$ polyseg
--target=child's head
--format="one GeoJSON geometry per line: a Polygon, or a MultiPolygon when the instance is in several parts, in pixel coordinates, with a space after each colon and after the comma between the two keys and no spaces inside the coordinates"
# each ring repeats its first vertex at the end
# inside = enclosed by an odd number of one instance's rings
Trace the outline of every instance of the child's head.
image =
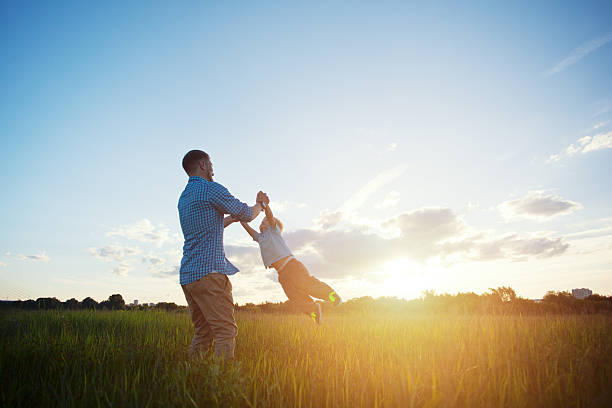
{"type": "MultiPolygon", "coordinates": [[[[267,218],[265,216],[260,225],[260,232],[262,232],[263,233],[266,229],[270,227],[270,223],[269,223],[267,218]]],[[[283,230],[283,225],[281,221],[277,218],[274,218],[276,224],[279,228],[282,233],[283,230]]]]}

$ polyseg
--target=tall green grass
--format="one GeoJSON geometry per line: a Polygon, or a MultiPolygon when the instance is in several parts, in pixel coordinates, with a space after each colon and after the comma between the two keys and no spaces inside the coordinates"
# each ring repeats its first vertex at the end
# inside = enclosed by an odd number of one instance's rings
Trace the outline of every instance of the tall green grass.
{"type": "Polygon", "coordinates": [[[510,316],[421,316],[361,314],[330,315],[320,327],[314,325],[303,315],[237,314],[238,330],[235,364],[225,365],[206,359],[189,361],[186,352],[193,330],[188,314],[156,312],[46,312],[7,313],[0,315],[0,405],[5,406],[126,406],[137,407],[242,406],[260,407],[277,406],[329,407],[344,406],[495,406],[527,407],[536,406],[609,406],[612,386],[612,317],[603,315],[530,317],[510,316]]]}

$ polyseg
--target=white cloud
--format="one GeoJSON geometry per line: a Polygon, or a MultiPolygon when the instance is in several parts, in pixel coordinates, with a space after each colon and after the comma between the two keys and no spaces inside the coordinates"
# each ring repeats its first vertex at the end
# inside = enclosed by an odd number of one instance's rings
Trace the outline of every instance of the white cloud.
{"type": "Polygon", "coordinates": [[[612,236],[612,226],[605,226],[601,228],[595,228],[564,235],[568,240],[578,239],[590,238],[603,237],[612,236]]]}
{"type": "Polygon", "coordinates": [[[182,250],[169,250],[156,253],[151,252],[141,258],[142,263],[147,264],[147,271],[157,278],[170,278],[175,279],[179,273],[182,256],[182,250]]]}
{"type": "Polygon", "coordinates": [[[584,143],[584,147],[581,153],[585,153],[589,152],[604,149],[608,149],[612,148],[612,131],[605,134],[601,133],[589,138],[587,142],[584,143]]]}
{"type": "Polygon", "coordinates": [[[180,265],[174,265],[170,266],[168,265],[164,266],[162,265],[156,266],[158,267],[149,268],[149,272],[151,272],[155,276],[159,278],[167,278],[171,277],[174,278],[179,275],[180,265]]]}
{"type": "Polygon", "coordinates": [[[592,137],[590,136],[585,136],[579,139],[578,138],[578,143],[583,146],[589,143],[592,139],[592,137]]]}
{"type": "Polygon", "coordinates": [[[566,215],[583,208],[581,204],[579,203],[564,199],[556,195],[542,191],[531,191],[524,197],[519,199],[504,201],[498,207],[503,216],[508,219],[519,218],[524,218],[537,220],[541,221],[550,219],[557,216],[566,215]]]}
{"type": "Polygon", "coordinates": [[[323,210],[320,215],[315,221],[315,225],[316,225],[325,230],[333,228],[341,222],[344,216],[342,212],[338,211],[332,212],[328,210],[323,210]]]}
{"type": "Polygon", "coordinates": [[[360,227],[344,231],[304,229],[284,234],[289,246],[315,275],[323,278],[364,277],[379,270],[382,264],[391,260],[406,258],[423,263],[433,259],[440,259],[449,264],[461,262],[499,260],[522,261],[534,258],[546,258],[564,253],[569,246],[562,238],[552,238],[544,236],[512,234],[496,237],[473,229],[451,210],[447,208],[424,208],[401,214],[382,222],[382,226],[396,231],[395,236],[387,238],[375,233],[371,229],[360,227]]]}
{"type": "Polygon", "coordinates": [[[135,223],[122,226],[115,228],[107,233],[107,237],[119,237],[142,242],[150,242],[154,243],[159,247],[166,243],[177,241],[177,234],[173,234],[172,238],[169,234],[169,229],[165,228],[161,225],[155,226],[149,219],[143,219],[135,223]]]}
{"type": "Polygon", "coordinates": [[[142,262],[149,265],[154,267],[162,264],[165,263],[165,259],[162,258],[158,256],[152,254],[145,256],[142,258],[142,262]]]}
{"type": "Polygon", "coordinates": [[[612,41],[612,33],[609,33],[601,37],[594,39],[582,44],[571,52],[570,55],[565,58],[544,74],[547,76],[553,75],[567,68],[609,42],[612,41]]]}
{"type": "Polygon", "coordinates": [[[180,271],[180,265],[175,265],[168,267],[164,268],[160,268],[156,271],[155,272],[156,275],[160,277],[175,277],[179,275],[180,271]]]}
{"type": "Polygon", "coordinates": [[[5,267],[8,265],[6,263],[2,262],[0,262],[0,267],[5,267]]]}
{"type": "Polygon", "coordinates": [[[133,263],[135,262],[134,257],[140,254],[140,248],[126,247],[118,245],[108,245],[101,248],[97,248],[93,247],[89,248],[90,254],[96,258],[109,262],[118,262],[118,264],[114,267],[112,272],[120,276],[126,276],[130,271],[134,269],[133,263]]]}
{"type": "Polygon", "coordinates": [[[526,261],[532,258],[547,258],[561,254],[565,252],[569,246],[562,238],[557,238],[520,236],[517,234],[512,234],[487,241],[482,241],[476,240],[472,242],[474,252],[468,258],[479,261],[498,259],[503,258],[514,261],[526,261]]]}
{"type": "Polygon", "coordinates": [[[605,133],[599,133],[592,136],[585,136],[580,138],[574,143],[565,148],[563,152],[551,155],[547,161],[548,162],[557,162],[563,157],[569,157],[574,156],[580,153],[584,154],[595,151],[612,148],[612,131],[605,133]]]}
{"type": "Polygon", "coordinates": [[[390,192],[384,197],[382,201],[379,202],[374,206],[379,209],[384,209],[394,207],[399,203],[400,199],[400,192],[394,190],[390,192]]]}
{"type": "Polygon", "coordinates": [[[573,156],[575,154],[580,152],[581,148],[572,144],[565,149],[565,153],[569,156],[573,156]]]}
{"type": "Polygon", "coordinates": [[[48,262],[52,259],[47,255],[46,255],[45,251],[43,251],[36,254],[27,255],[25,254],[17,254],[16,253],[15,258],[22,261],[27,261],[44,262],[48,262]]]}
{"type": "Polygon", "coordinates": [[[89,252],[95,257],[106,261],[110,261],[112,260],[120,262],[125,260],[126,257],[136,255],[140,253],[140,249],[136,248],[128,247],[124,247],[117,245],[108,245],[101,248],[97,248],[93,247],[89,248],[89,252]]]}
{"type": "Polygon", "coordinates": [[[387,147],[387,151],[392,152],[396,151],[398,144],[395,142],[393,142],[387,147]]]}
{"type": "Polygon", "coordinates": [[[143,263],[147,264],[147,269],[152,275],[163,278],[170,277],[174,277],[179,274],[180,266],[180,260],[177,260],[179,264],[175,263],[175,264],[168,265],[167,260],[155,254],[148,254],[141,259],[143,263]]]}
{"type": "Polygon", "coordinates": [[[258,246],[254,245],[243,246],[239,245],[225,245],[225,250],[226,256],[230,262],[240,269],[241,274],[250,274],[256,272],[262,272],[266,270],[265,266],[263,264],[258,246]]]}
{"type": "Polygon", "coordinates": [[[596,130],[610,123],[610,120],[605,120],[607,121],[602,121],[595,124],[591,129],[592,130],[596,130]]]}
{"type": "Polygon", "coordinates": [[[127,276],[130,271],[134,269],[134,267],[130,264],[126,262],[122,262],[117,265],[113,270],[114,273],[120,276],[127,276]]]}

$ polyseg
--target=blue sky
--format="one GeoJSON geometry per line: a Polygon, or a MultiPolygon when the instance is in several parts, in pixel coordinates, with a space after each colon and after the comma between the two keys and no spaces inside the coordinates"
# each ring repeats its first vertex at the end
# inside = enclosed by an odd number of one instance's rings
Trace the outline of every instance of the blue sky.
{"type": "MultiPolygon", "coordinates": [[[[175,271],[182,245],[176,203],[187,179],[179,164],[185,152],[196,147],[211,153],[217,179],[239,198],[251,204],[258,189],[266,190],[287,230],[287,240],[312,273],[333,284],[345,297],[389,295],[410,298],[429,288],[439,292],[480,291],[500,285],[513,286],[521,296],[536,298],[548,291],[587,286],[599,293],[612,294],[612,159],[612,5],[608,2],[482,4],[379,2],[256,2],[183,3],[151,2],[60,3],[3,1],[0,6],[1,87],[0,110],[2,210],[0,214],[0,297],[6,299],[48,296],[104,299],[112,293],[122,293],[127,300],[184,302],[175,271]]],[[[256,248],[237,224],[225,230],[228,257],[242,269],[233,279],[235,300],[241,302],[285,299],[273,273],[262,268],[256,248]]]]}

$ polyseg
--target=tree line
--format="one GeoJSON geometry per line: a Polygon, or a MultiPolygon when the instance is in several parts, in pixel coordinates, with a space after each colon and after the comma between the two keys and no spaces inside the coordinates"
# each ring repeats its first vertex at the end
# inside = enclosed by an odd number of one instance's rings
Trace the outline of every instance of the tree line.
{"type": "Polygon", "coordinates": [[[81,302],[74,298],[69,299],[63,302],[54,297],[44,297],[34,300],[0,301],[0,308],[5,309],[38,310],[148,310],[150,309],[172,311],[187,310],[187,306],[181,306],[171,302],[160,302],[151,307],[147,304],[137,305],[126,305],[126,304],[121,294],[113,294],[106,300],[99,302],[90,297],[86,297],[81,302]]]}
{"type": "MultiPolygon", "coordinates": [[[[327,312],[352,313],[350,312],[365,313],[371,312],[380,313],[392,312],[396,313],[435,314],[581,314],[612,313],[612,296],[605,296],[594,294],[584,299],[577,299],[567,291],[548,291],[542,300],[533,300],[519,297],[511,287],[500,287],[491,289],[481,295],[471,292],[454,294],[437,294],[433,291],[425,291],[419,299],[406,300],[393,297],[385,297],[373,298],[369,296],[355,298],[345,301],[338,309],[324,302],[323,307],[327,312]]],[[[242,311],[270,313],[292,313],[296,311],[287,302],[277,303],[268,302],[261,304],[248,303],[236,309],[242,311]]]]}
{"type": "MultiPolygon", "coordinates": [[[[490,313],[497,314],[577,314],[612,313],[612,297],[594,294],[584,299],[578,299],[566,291],[550,291],[540,300],[532,300],[519,297],[511,287],[497,287],[479,295],[472,292],[454,294],[437,294],[433,291],[425,291],[419,299],[408,300],[391,297],[373,298],[369,296],[355,298],[345,301],[338,309],[325,303],[323,305],[327,312],[339,313],[360,312],[382,312],[456,314],[490,313]]],[[[35,300],[0,301],[0,309],[41,310],[146,310],[187,311],[187,307],[178,305],[172,302],[159,302],[153,306],[145,305],[126,305],[121,294],[112,294],[108,299],[98,303],[91,296],[79,301],[74,298],[62,302],[56,298],[39,298],[35,300]]],[[[247,303],[243,305],[234,305],[237,311],[264,313],[295,313],[296,311],[289,302],[266,302],[261,304],[247,303]]]]}

